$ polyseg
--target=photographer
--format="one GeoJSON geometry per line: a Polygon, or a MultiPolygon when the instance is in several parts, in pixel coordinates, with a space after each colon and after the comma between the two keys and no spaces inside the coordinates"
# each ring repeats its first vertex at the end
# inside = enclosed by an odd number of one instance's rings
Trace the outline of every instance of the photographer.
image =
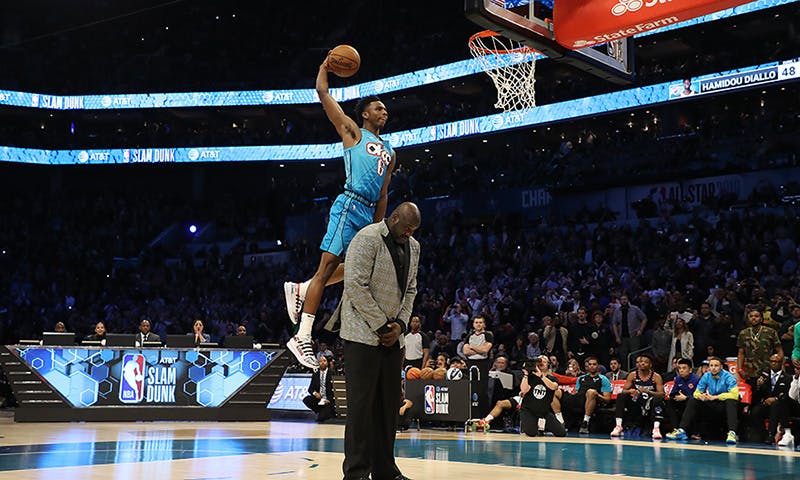
{"type": "Polygon", "coordinates": [[[558,421],[551,408],[551,404],[558,386],[556,378],[550,373],[548,356],[540,356],[534,360],[527,360],[523,366],[523,375],[520,387],[522,398],[520,413],[520,429],[528,436],[537,436],[540,430],[552,432],[557,437],[566,437],[566,430],[563,424],[558,421]]]}

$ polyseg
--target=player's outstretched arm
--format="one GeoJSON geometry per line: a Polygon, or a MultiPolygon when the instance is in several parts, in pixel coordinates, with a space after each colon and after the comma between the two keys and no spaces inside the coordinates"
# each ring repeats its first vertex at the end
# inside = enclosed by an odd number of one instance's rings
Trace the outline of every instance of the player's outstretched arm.
{"type": "Polygon", "coordinates": [[[324,110],[329,120],[334,126],[342,139],[345,148],[349,148],[359,142],[361,138],[360,129],[353,119],[346,115],[338,103],[329,92],[328,77],[329,68],[328,65],[329,57],[327,57],[320,66],[316,80],[316,89],[324,110]]]}

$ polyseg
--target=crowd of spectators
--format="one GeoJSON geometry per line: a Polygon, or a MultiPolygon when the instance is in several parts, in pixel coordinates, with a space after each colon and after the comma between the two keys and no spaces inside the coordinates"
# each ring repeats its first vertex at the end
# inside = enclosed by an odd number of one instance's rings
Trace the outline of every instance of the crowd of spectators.
{"type": "MultiPolygon", "coordinates": [[[[736,357],[738,334],[748,326],[746,314],[755,308],[762,312],[765,328],[774,329],[788,355],[791,350],[791,329],[797,320],[793,306],[800,297],[800,249],[795,240],[800,234],[794,207],[721,211],[705,210],[685,222],[662,217],[636,225],[588,222],[580,225],[564,219],[523,226],[511,218],[498,217],[494,223],[479,225],[462,213],[425,221],[417,236],[423,246],[415,311],[431,341],[431,358],[459,355],[459,344],[474,316],[482,315],[494,337],[490,358],[508,356],[510,368],[519,368],[524,359],[539,353],[550,354],[557,373],[575,377],[583,368],[581,360],[595,355],[603,368],[611,368],[611,357],[618,357],[624,370],[630,368],[628,354],[649,347],[654,370],[667,377],[678,349],[698,366],[713,356],[736,357]],[[627,342],[612,322],[626,304],[641,313],[636,344],[627,342]]],[[[216,198],[191,209],[183,200],[165,195],[127,195],[121,193],[98,196],[90,193],[54,198],[32,192],[3,202],[0,265],[0,340],[5,343],[39,336],[61,322],[81,337],[91,333],[100,321],[110,333],[135,333],[142,318],[150,319],[155,334],[188,333],[198,318],[214,342],[241,326],[260,343],[284,343],[290,334],[280,282],[314,270],[315,242],[312,238],[288,245],[291,261],[281,264],[247,264],[245,254],[257,252],[256,242],[275,234],[260,206],[247,197],[216,198]],[[168,225],[199,212],[220,223],[219,231],[234,241],[228,249],[213,245],[192,255],[185,249],[168,249],[151,242],[168,225]],[[115,257],[138,258],[127,266],[114,261],[115,257]]],[[[336,372],[345,368],[339,339],[317,328],[315,337],[329,346],[336,372]]],[[[319,316],[322,324],[337,304],[341,289],[327,289],[319,316]]]]}

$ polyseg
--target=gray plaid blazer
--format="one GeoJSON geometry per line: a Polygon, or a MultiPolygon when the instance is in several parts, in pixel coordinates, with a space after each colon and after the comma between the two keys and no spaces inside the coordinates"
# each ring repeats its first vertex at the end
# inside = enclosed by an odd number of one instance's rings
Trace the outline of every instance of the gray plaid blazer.
{"type": "MultiPolygon", "coordinates": [[[[394,262],[384,239],[389,233],[388,227],[383,220],[365,227],[356,234],[347,250],[344,272],[344,288],[341,301],[325,328],[332,331],[340,330],[340,337],[347,340],[374,346],[379,345],[378,330],[391,320],[399,320],[404,325],[408,324],[417,290],[417,274],[420,250],[420,245],[413,237],[408,240],[408,274],[404,292],[399,284],[394,262]]],[[[400,334],[400,347],[404,347],[404,335],[400,334]]]]}

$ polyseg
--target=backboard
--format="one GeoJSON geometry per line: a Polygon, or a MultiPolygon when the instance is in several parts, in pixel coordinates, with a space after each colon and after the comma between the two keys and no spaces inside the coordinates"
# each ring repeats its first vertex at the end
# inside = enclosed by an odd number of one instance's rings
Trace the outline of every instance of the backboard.
{"type": "Polygon", "coordinates": [[[552,59],[566,63],[616,84],[630,84],[634,78],[634,70],[633,39],[629,37],[603,44],[577,50],[571,50],[557,43],[553,32],[552,9],[554,0],[465,0],[465,13],[467,18],[483,28],[491,30],[511,39],[525,44],[552,59]]]}

